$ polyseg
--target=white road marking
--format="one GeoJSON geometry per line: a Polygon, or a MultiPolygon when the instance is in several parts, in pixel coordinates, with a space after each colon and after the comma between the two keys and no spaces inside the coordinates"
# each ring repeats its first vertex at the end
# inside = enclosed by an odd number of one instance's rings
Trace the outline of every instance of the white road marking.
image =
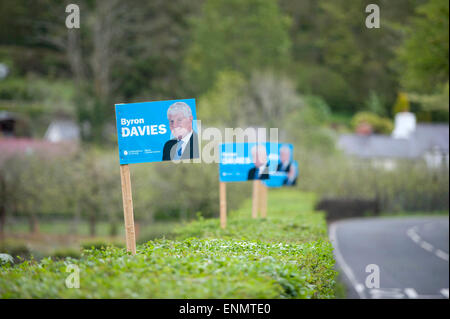
{"type": "Polygon", "coordinates": [[[416,291],[414,290],[416,289],[410,288],[405,288],[404,290],[406,295],[411,299],[417,299],[418,297],[418,295],[416,291]]]}
{"type": "Polygon", "coordinates": [[[330,240],[333,244],[336,259],[339,265],[342,269],[361,299],[366,299],[364,291],[364,286],[358,282],[352,270],[345,261],[339,249],[336,233],[337,226],[335,222],[330,225],[329,236],[330,240]]]}
{"type": "Polygon", "coordinates": [[[438,257],[447,261],[448,263],[449,259],[449,254],[448,254],[443,251],[439,249],[437,249],[435,253],[438,257]]]}
{"type": "Polygon", "coordinates": [[[363,292],[365,288],[364,287],[362,284],[356,284],[355,289],[357,292],[363,292]]]}
{"type": "Polygon", "coordinates": [[[434,248],[433,245],[430,244],[424,241],[422,241],[420,245],[421,245],[421,247],[430,252],[432,252],[434,248]]]}
{"type": "MultiPolygon", "coordinates": [[[[420,235],[417,232],[419,227],[415,226],[410,228],[409,228],[406,233],[414,242],[424,249],[430,252],[433,252],[434,248],[435,247],[431,244],[421,239],[420,235]]],[[[437,248],[434,252],[434,253],[437,257],[442,259],[448,262],[449,260],[449,254],[437,248]]],[[[427,224],[425,225],[430,225],[431,223],[427,224]]]]}
{"type": "MultiPolygon", "coordinates": [[[[352,270],[345,261],[339,249],[337,238],[336,222],[329,225],[329,239],[333,244],[336,260],[339,265],[342,269],[361,299],[366,299],[365,286],[358,282],[352,270]]],[[[404,297],[404,295],[412,299],[423,298],[427,299],[430,298],[436,299],[442,295],[448,299],[449,297],[449,289],[447,288],[440,290],[441,295],[420,295],[412,288],[404,288],[404,294],[400,288],[392,288],[390,289],[369,289],[367,290],[371,298],[377,299],[382,298],[394,298],[398,299],[404,297]]],[[[421,239],[421,238],[417,233],[419,227],[415,226],[407,230],[407,235],[415,242],[424,249],[433,253],[434,246],[431,244],[421,239]]],[[[436,249],[434,253],[438,257],[447,261],[449,261],[449,254],[439,249],[436,249]]]]}
{"type": "Polygon", "coordinates": [[[389,288],[381,289],[373,288],[368,290],[369,293],[373,299],[403,299],[405,295],[402,291],[402,289],[396,288],[389,288]]]}

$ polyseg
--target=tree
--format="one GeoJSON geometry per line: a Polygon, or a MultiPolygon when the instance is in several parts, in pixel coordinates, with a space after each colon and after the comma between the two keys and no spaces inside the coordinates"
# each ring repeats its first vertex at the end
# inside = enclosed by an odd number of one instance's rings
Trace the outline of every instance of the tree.
{"type": "Polygon", "coordinates": [[[416,11],[417,15],[413,20],[409,28],[407,28],[407,38],[401,47],[398,52],[398,57],[401,67],[401,84],[408,90],[420,93],[433,93],[442,91],[449,78],[449,2],[446,0],[429,0],[428,2],[418,7],[416,11]]]}
{"type": "Polygon", "coordinates": [[[284,121],[291,111],[302,106],[302,102],[298,95],[292,82],[289,78],[270,71],[253,71],[247,80],[240,73],[231,71],[223,71],[218,74],[217,79],[212,88],[200,98],[199,116],[210,125],[222,125],[226,127],[244,127],[253,126],[278,127],[280,123],[284,121]]]}
{"type": "Polygon", "coordinates": [[[371,91],[376,91],[381,100],[385,101],[386,106],[394,101],[398,86],[398,79],[391,61],[395,58],[395,49],[401,42],[403,35],[401,26],[405,25],[420,0],[398,0],[394,1],[382,0],[374,1],[379,5],[381,12],[381,29],[368,29],[365,25],[366,13],[365,8],[371,1],[361,0],[348,1],[344,0],[306,0],[302,1],[288,0],[281,0],[281,6],[286,14],[292,18],[293,24],[291,35],[293,43],[293,55],[295,66],[292,70],[297,81],[298,89],[303,93],[318,95],[322,96],[333,109],[342,112],[354,111],[363,109],[371,91]]]}
{"type": "Polygon", "coordinates": [[[403,112],[409,112],[410,110],[410,105],[408,97],[404,92],[399,92],[395,103],[393,107],[392,112],[395,116],[396,113],[403,112]]]}
{"type": "Polygon", "coordinates": [[[290,60],[289,53],[291,44],[288,31],[289,25],[289,19],[281,13],[276,1],[270,0],[207,0],[203,6],[201,16],[192,20],[192,43],[188,51],[186,59],[186,75],[191,79],[192,89],[196,92],[203,92],[212,86],[219,71],[228,70],[240,72],[248,77],[253,69],[277,69],[285,67],[290,60]]]}
{"type": "Polygon", "coordinates": [[[34,12],[29,12],[26,6],[13,5],[8,7],[10,14],[24,9],[23,20],[19,25],[25,25],[22,29],[17,29],[20,44],[31,50],[42,47],[65,54],[71,77],[76,85],[75,103],[77,108],[77,115],[83,129],[83,137],[87,140],[105,141],[108,137],[108,124],[112,123],[114,118],[113,103],[133,101],[143,96],[155,99],[173,97],[184,92],[180,80],[181,68],[189,30],[187,19],[197,10],[202,0],[175,0],[171,1],[157,0],[152,1],[138,0],[131,3],[117,0],[105,1],[95,1],[81,0],[76,3],[80,6],[81,18],[80,29],[67,29],[65,25],[65,6],[71,1],[37,0],[29,7],[34,8],[34,12]],[[27,32],[20,31],[25,28],[27,32]]]}

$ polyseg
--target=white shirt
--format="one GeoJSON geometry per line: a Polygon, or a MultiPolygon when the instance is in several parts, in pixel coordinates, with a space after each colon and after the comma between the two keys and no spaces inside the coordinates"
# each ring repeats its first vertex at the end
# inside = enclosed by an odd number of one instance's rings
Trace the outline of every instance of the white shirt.
{"type": "Polygon", "coordinates": [[[265,163],[259,167],[257,167],[258,171],[258,178],[260,178],[260,177],[263,173],[268,174],[268,171],[265,171],[267,163],[267,162],[265,163]]]}
{"type": "Polygon", "coordinates": [[[193,131],[192,131],[186,135],[186,136],[181,139],[183,142],[181,148],[181,154],[183,154],[186,147],[193,133],[193,131]]]}

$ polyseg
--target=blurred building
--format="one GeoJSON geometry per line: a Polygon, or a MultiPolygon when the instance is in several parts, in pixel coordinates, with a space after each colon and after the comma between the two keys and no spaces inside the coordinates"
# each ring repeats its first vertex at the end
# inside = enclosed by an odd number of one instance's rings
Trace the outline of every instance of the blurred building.
{"type": "Polygon", "coordinates": [[[57,156],[69,155],[76,151],[78,147],[79,135],[79,129],[74,122],[63,120],[57,120],[52,122],[47,130],[44,138],[32,138],[30,133],[29,126],[25,118],[17,114],[4,111],[0,111],[0,164],[9,159],[19,156],[25,156],[38,155],[45,158],[51,158],[57,156]]]}
{"type": "Polygon", "coordinates": [[[340,136],[338,140],[338,146],[347,154],[363,160],[368,160],[376,166],[382,167],[386,169],[395,169],[399,160],[407,160],[424,161],[429,168],[436,168],[444,166],[449,167],[449,124],[417,124],[414,113],[404,112],[396,114],[395,123],[395,127],[391,135],[371,134],[345,134],[340,136]]]}
{"type": "Polygon", "coordinates": [[[51,142],[78,142],[80,139],[80,129],[78,125],[73,121],[68,119],[60,118],[62,119],[57,119],[51,122],[45,134],[44,138],[51,142]]]}
{"type": "Polygon", "coordinates": [[[0,137],[30,136],[30,133],[27,122],[24,118],[17,114],[12,112],[0,111],[0,137]]]}

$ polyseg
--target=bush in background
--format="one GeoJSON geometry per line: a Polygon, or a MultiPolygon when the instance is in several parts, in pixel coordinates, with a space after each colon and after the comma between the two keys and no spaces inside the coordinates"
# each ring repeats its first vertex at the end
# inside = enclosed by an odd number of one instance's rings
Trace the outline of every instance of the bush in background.
{"type": "Polygon", "coordinates": [[[393,121],[388,118],[382,117],[374,113],[370,112],[357,112],[353,117],[351,122],[352,126],[355,130],[360,125],[364,123],[369,124],[372,128],[374,133],[383,134],[389,134],[393,131],[394,127],[393,121]]]}

